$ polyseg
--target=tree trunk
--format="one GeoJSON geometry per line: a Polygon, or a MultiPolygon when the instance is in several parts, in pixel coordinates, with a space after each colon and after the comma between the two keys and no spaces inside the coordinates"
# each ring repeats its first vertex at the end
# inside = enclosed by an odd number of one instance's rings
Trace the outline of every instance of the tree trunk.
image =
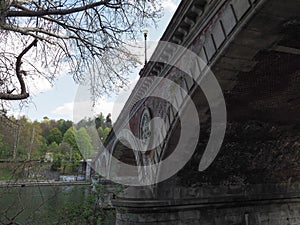
{"type": "Polygon", "coordinates": [[[19,124],[17,124],[16,136],[14,144],[13,155],[13,160],[16,160],[17,154],[17,150],[18,146],[19,138],[21,127],[20,128],[19,124]]]}

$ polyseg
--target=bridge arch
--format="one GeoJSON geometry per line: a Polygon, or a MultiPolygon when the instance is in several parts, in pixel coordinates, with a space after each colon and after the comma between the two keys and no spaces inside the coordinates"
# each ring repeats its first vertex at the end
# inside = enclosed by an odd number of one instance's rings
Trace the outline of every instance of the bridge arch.
{"type": "Polygon", "coordinates": [[[118,183],[123,183],[122,180],[126,183],[131,182],[135,183],[140,181],[143,177],[142,166],[142,162],[141,155],[139,150],[140,148],[134,140],[132,133],[128,132],[124,132],[122,137],[115,139],[111,149],[111,154],[109,154],[107,169],[107,178],[114,181],[118,183]],[[130,165],[129,169],[124,169],[124,164],[130,165]]]}
{"type": "Polygon", "coordinates": [[[102,155],[97,160],[96,171],[101,171],[101,173],[105,178],[107,175],[107,166],[109,162],[106,156],[104,154],[102,155]]]}

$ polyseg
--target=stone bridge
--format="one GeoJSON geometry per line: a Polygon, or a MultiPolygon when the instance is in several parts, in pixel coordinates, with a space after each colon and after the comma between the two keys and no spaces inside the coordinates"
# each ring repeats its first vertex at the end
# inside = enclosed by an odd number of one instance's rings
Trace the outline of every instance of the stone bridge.
{"type": "Polygon", "coordinates": [[[183,0],[162,37],[150,60],[140,72],[140,79],[129,98],[105,144],[106,150],[101,151],[96,160],[96,170],[110,180],[130,185],[122,194],[113,199],[113,203],[117,210],[117,224],[189,224],[222,225],[226,224],[265,225],[300,225],[300,160],[300,79],[300,0],[183,0]],[[197,115],[189,114],[196,108],[197,115]],[[187,138],[182,144],[181,136],[187,138]],[[169,163],[162,163],[170,159],[169,163]],[[177,157],[171,157],[176,153],[177,157]]]}

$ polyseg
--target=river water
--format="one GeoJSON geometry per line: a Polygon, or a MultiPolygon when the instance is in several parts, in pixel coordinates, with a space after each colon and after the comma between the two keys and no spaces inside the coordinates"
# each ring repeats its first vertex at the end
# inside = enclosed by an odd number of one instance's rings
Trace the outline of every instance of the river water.
{"type": "Polygon", "coordinates": [[[56,224],[58,219],[57,217],[59,208],[67,201],[78,202],[82,201],[86,195],[89,195],[90,187],[86,185],[78,185],[74,186],[42,186],[20,187],[0,187],[0,222],[7,221],[6,216],[11,218],[15,216],[17,221],[21,224],[36,225],[50,225],[56,224]],[[16,216],[19,213],[21,213],[17,216],[16,216]]]}

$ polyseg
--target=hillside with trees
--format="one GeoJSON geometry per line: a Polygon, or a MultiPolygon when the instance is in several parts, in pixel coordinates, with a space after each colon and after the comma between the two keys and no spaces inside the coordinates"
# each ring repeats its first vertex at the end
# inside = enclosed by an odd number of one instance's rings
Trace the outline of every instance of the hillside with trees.
{"type": "Polygon", "coordinates": [[[76,124],[69,120],[59,119],[61,120],[54,120],[44,117],[42,121],[31,121],[24,116],[17,119],[13,116],[0,115],[0,158],[1,162],[28,162],[32,161],[45,162],[51,162],[51,169],[54,171],[59,171],[62,173],[75,171],[80,160],[90,158],[94,156],[98,150],[97,141],[98,140],[104,141],[108,135],[111,129],[112,123],[110,118],[110,114],[105,117],[101,112],[95,119],[88,118],[80,121],[76,124]]]}

